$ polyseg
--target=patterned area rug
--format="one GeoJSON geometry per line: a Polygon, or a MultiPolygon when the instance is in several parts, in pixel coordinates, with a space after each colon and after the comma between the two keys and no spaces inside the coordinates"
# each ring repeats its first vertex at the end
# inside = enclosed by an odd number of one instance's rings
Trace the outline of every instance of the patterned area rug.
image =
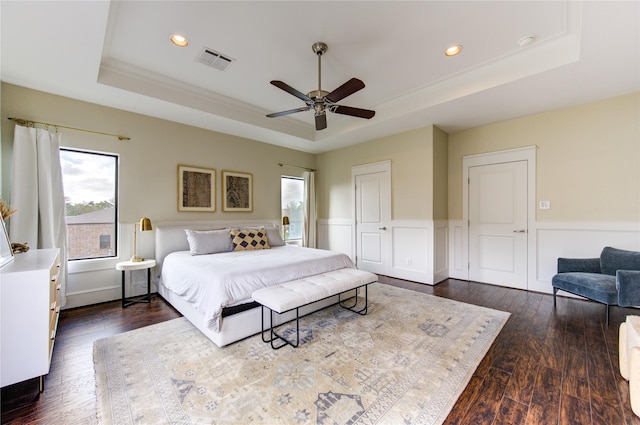
{"type": "Polygon", "coordinates": [[[335,305],[301,319],[301,345],[296,349],[288,347],[273,351],[258,335],[219,349],[183,317],[96,341],[94,349],[99,421],[106,424],[442,424],[510,314],[376,283],[369,286],[369,313],[363,317],[335,305]]]}

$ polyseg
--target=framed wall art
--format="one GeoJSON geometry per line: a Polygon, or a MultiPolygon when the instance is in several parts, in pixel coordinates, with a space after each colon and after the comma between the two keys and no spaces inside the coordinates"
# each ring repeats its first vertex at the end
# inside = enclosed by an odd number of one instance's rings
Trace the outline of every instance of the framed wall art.
{"type": "Polygon", "coordinates": [[[252,174],[232,171],[222,171],[222,179],[223,195],[222,197],[223,211],[236,212],[253,212],[252,174]]]}
{"type": "Polygon", "coordinates": [[[178,211],[207,212],[216,212],[215,196],[216,180],[216,173],[215,169],[204,168],[182,165],[178,165],[178,211]]]}

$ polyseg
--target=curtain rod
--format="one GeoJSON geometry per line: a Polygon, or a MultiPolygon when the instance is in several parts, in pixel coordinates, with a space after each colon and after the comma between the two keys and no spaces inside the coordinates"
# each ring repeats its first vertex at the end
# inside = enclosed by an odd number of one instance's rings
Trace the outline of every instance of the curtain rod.
{"type": "Polygon", "coordinates": [[[315,169],[295,165],[279,163],[277,164],[281,167],[285,166],[297,168],[312,172],[318,171],[315,169]]]}
{"type": "Polygon", "coordinates": [[[96,131],[83,129],[67,126],[49,123],[29,120],[18,118],[9,117],[8,119],[16,122],[22,125],[30,125],[32,126],[38,124],[46,126],[52,126],[58,128],[64,128],[72,130],[86,132],[94,134],[104,135],[107,136],[116,137],[120,140],[131,140],[131,138],[129,137],[108,133],[96,131]]]}

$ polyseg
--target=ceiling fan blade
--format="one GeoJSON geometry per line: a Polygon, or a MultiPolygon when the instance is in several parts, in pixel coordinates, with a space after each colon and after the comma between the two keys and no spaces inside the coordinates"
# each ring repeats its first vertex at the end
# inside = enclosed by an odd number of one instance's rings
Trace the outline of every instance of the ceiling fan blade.
{"type": "Polygon", "coordinates": [[[306,102],[309,102],[313,100],[308,96],[297,90],[285,83],[281,81],[276,80],[272,80],[270,83],[275,86],[293,95],[306,102]]]}
{"type": "Polygon", "coordinates": [[[290,110],[283,111],[274,113],[268,114],[265,116],[271,118],[278,117],[304,111],[310,110],[312,108],[309,106],[305,106],[307,107],[302,107],[290,110]]]}
{"type": "Polygon", "coordinates": [[[351,79],[324,97],[329,101],[335,103],[356,92],[364,88],[365,84],[360,80],[356,78],[351,78],[351,79]]]}
{"type": "Polygon", "coordinates": [[[315,115],[315,118],[316,130],[322,130],[326,128],[327,128],[327,124],[326,113],[322,113],[322,114],[315,115]]]}
{"type": "Polygon", "coordinates": [[[331,108],[331,111],[335,113],[346,115],[363,118],[370,119],[375,116],[375,111],[345,106],[336,105],[336,106],[331,108]]]}

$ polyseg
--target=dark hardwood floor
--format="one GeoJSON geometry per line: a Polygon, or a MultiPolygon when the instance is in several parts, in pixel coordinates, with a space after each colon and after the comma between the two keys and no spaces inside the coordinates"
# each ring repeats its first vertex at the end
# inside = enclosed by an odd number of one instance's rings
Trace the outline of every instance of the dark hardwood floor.
{"type": "MultiPolygon", "coordinates": [[[[510,312],[511,316],[447,418],[445,424],[601,424],[606,425],[629,424],[640,425],[640,419],[631,413],[628,395],[628,383],[618,374],[618,327],[628,314],[638,314],[636,309],[612,308],[609,328],[604,325],[604,305],[560,296],[555,311],[552,296],[489,285],[450,279],[432,286],[381,276],[380,281],[387,284],[510,312]]],[[[120,300],[61,312],[50,374],[45,378],[45,392],[39,395],[37,379],[6,387],[0,390],[2,423],[23,424],[96,424],[96,403],[93,361],[93,342],[101,338],[178,317],[179,313],[156,296],[151,304],[137,304],[122,310],[120,300]]]]}

